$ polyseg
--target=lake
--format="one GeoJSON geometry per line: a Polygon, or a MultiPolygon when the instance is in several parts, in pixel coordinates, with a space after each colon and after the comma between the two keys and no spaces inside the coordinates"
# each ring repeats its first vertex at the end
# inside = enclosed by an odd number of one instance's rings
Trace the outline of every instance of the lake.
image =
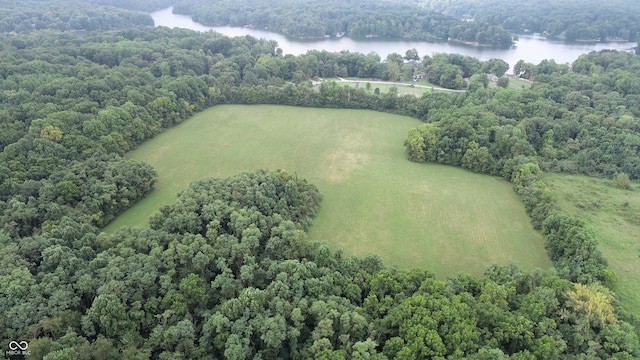
{"type": "Polygon", "coordinates": [[[503,59],[511,66],[515,65],[519,60],[535,64],[545,59],[552,59],[559,63],[571,63],[582,54],[605,49],[612,49],[624,51],[629,51],[638,44],[627,42],[567,42],[549,39],[543,36],[535,35],[519,35],[519,40],[514,46],[507,48],[481,47],[452,42],[432,42],[401,39],[382,39],[376,38],[354,39],[347,37],[319,39],[302,39],[290,38],[280,34],[264,30],[250,28],[223,26],[207,26],[194,22],[190,16],[172,14],[172,7],[150,13],[156,26],[176,27],[202,31],[212,30],[231,37],[248,35],[258,38],[263,38],[276,41],[285,54],[301,55],[310,50],[325,50],[331,52],[338,52],[345,50],[367,54],[371,52],[376,52],[384,59],[389,54],[394,52],[404,55],[407,50],[413,48],[417,49],[420,56],[429,55],[436,53],[456,53],[474,57],[483,61],[493,58],[503,59]]]}

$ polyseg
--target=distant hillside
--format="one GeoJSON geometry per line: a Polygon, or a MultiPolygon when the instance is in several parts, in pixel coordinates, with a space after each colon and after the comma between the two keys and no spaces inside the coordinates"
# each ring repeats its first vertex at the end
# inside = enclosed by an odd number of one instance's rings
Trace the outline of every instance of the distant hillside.
{"type": "Polygon", "coordinates": [[[598,40],[602,41],[613,40],[638,41],[638,34],[640,30],[640,2],[621,0],[604,1],[594,0],[570,0],[566,1],[542,0],[533,2],[524,0],[416,0],[416,4],[425,9],[435,11],[452,16],[468,18],[498,26],[516,32],[536,32],[564,38],[568,40],[598,40]]]}
{"type": "MultiPolygon", "coordinates": [[[[147,12],[128,10],[123,1],[122,8],[99,5],[107,2],[99,0],[92,3],[73,1],[59,1],[53,0],[43,4],[41,1],[33,1],[15,2],[0,4],[0,32],[24,32],[47,29],[63,31],[85,31],[123,29],[138,26],[153,26],[153,20],[147,12]]],[[[143,10],[152,9],[151,2],[141,2],[130,8],[134,10],[143,10]],[[149,8],[143,5],[149,3],[149,8]]]]}
{"type": "Polygon", "coordinates": [[[320,38],[342,34],[357,38],[370,37],[397,38],[409,38],[433,41],[450,39],[493,46],[510,46],[513,42],[512,35],[504,29],[481,22],[467,22],[404,2],[364,0],[325,1],[317,0],[298,1],[294,0],[277,1],[273,0],[225,0],[213,2],[204,0],[186,0],[174,6],[174,11],[180,14],[191,15],[195,21],[208,25],[249,26],[259,28],[264,28],[296,38],[320,38]]]}

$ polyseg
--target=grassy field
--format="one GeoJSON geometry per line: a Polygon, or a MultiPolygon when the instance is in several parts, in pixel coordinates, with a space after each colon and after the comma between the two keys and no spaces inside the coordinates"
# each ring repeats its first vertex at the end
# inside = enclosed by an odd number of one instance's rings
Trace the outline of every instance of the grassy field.
{"type": "MultiPolygon", "coordinates": [[[[526,80],[513,78],[509,78],[509,87],[512,88],[520,90],[526,89],[530,89],[531,87],[532,82],[526,80]]],[[[491,88],[496,88],[497,86],[497,82],[494,82],[490,81],[488,87],[491,88]]]]}
{"type": "Polygon", "coordinates": [[[640,315],[640,189],[636,186],[630,190],[624,190],[614,187],[611,181],[581,176],[550,174],[545,174],[545,181],[558,195],[560,207],[571,214],[585,219],[589,222],[596,233],[601,249],[610,266],[616,273],[618,277],[618,287],[616,291],[620,298],[621,308],[628,312],[640,315]]]}
{"type": "Polygon", "coordinates": [[[531,226],[522,204],[508,183],[498,178],[473,173],[449,166],[417,164],[406,160],[403,144],[407,131],[421,122],[411,118],[363,110],[321,109],[274,106],[238,106],[216,106],[145,143],[127,157],[148,162],[158,171],[159,177],[155,191],[117,219],[104,230],[109,232],[123,225],[142,226],[150,215],[163,205],[173,202],[178,191],[186,188],[191,181],[206,177],[225,177],[244,171],[285,169],[316,184],[324,196],[322,207],[309,233],[310,239],[330,242],[350,254],[365,255],[371,253],[379,253],[388,265],[403,268],[420,267],[435,271],[440,278],[463,272],[481,275],[486,267],[493,263],[515,263],[526,269],[551,267],[551,263],[546,254],[541,237],[531,226]]]}
{"type": "Polygon", "coordinates": [[[520,79],[510,78],[509,81],[509,85],[517,89],[530,89],[531,87],[532,82],[530,81],[520,79]]]}
{"type": "Polygon", "coordinates": [[[339,85],[347,85],[355,88],[358,81],[360,89],[365,89],[368,82],[371,86],[367,92],[373,94],[376,88],[379,88],[381,94],[387,93],[393,87],[397,88],[397,93],[405,95],[408,94],[414,95],[418,97],[425,93],[434,91],[447,90],[435,85],[428,83],[426,80],[422,79],[418,82],[418,86],[411,87],[411,83],[385,83],[381,80],[373,80],[365,78],[346,77],[344,79],[349,81],[342,81],[338,78],[327,78],[323,81],[334,81],[339,85]],[[421,86],[423,86],[430,86],[427,88],[421,86]],[[424,83],[419,82],[424,80],[424,83]]]}
{"type": "MultiPolygon", "coordinates": [[[[418,85],[430,87],[441,88],[441,87],[430,82],[425,78],[421,78],[415,83],[418,85]]],[[[344,79],[364,82],[366,84],[367,81],[381,81],[381,79],[360,78],[354,77],[345,77],[344,79]]],[[[405,81],[404,84],[408,86],[408,85],[412,84],[411,83],[410,79],[409,81],[405,81]]],[[[374,85],[372,82],[372,86],[374,85]]]]}
{"type": "MultiPolygon", "coordinates": [[[[371,83],[371,88],[366,91],[370,94],[374,94],[376,88],[379,88],[381,94],[388,93],[391,88],[394,87],[396,88],[398,94],[402,94],[404,95],[409,94],[418,96],[422,96],[422,94],[434,91],[429,88],[415,87],[408,86],[411,84],[402,85],[398,85],[378,83],[371,83]]],[[[355,88],[355,83],[351,82],[340,82],[337,84],[344,85],[348,85],[355,88]]],[[[359,87],[366,90],[366,85],[367,81],[363,81],[359,83],[359,87]]]]}

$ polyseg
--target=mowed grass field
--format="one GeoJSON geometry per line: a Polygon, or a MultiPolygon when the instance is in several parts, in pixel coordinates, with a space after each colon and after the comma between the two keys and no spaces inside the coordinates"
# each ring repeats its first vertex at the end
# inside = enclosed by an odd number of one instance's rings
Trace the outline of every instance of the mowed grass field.
{"type": "Polygon", "coordinates": [[[411,118],[364,110],[324,109],[263,105],[253,106],[235,105],[213,107],[149,141],[128,154],[128,158],[146,161],[158,171],[159,178],[154,191],[108,226],[105,231],[110,232],[122,226],[144,226],[150,215],[164,205],[172,203],[179,191],[187,188],[190,182],[207,177],[227,177],[237,173],[265,169],[271,170],[284,169],[315,184],[324,195],[322,207],[309,232],[309,239],[329,242],[349,255],[379,254],[387,265],[399,268],[419,267],[434,271],[441,278],[465,272],[480,276],[489,264],[513,262],[525,269],[548,268],[552,265],[545,252],[541,235],[533,229],[522,204],[509,183],[501,179],[443,165],[411,163],[405,158],[403,142],[409,129],[421,123],[411,118]]]}
{"type": "Polygon", "coordinates": [[[389,82],[388,83],[381,80],[373,80],[364,78],[346,77],[346,81],[342,81],[338,78],[325,78],[324,81],[333,81],[340,86],[349,86],[356,89],[356,81],[358,84],[358,88],[366,90],[368,94],[373,94],[376,88],[379,88],[381,94],[388,93],[391,88],[395,88],[398,94],[407,95],[407,94],[419,97],[425,93],[437,91],[444,91],[448,90],[435,85],[431,84],[424,80],[424,83],[418,83],[422,86],[412,87],[411,83],[389,82]],[[367,83],[370,83],[370,89],[366,88],[367,83]],[[430,86],[428,87],[421,87],[423,86],[430,86]]]}
{"type": "MultiPolygon", "coordinates": [[[[369,90],[366,90],[366,86],[367,82],[365,81],[359,83],[359,88],[365,89],[369,94],[374,94],[376,88],[378,88],[381,94],[388,93],[391,88],[395,88],[397,93],[397,94],[408,95],[413,95],[419,97],[423,94],[429,92],[435,91],[429,88],[415,87],[411,87],[410,84],[400,85],[389,84],[379,83],[370,83],[371,86],[369,90]]],[[[351,87],[355,88],[356,82],[338,82],[337,85],[347,85],[351,87]]]]}
{"type": "Polygon", "coordinates": [[[640,190],[637,184],[633,184],[630,190],[619,189],[614,186],[612,181],[583,176],[554,174],[546,173],[545,182],[557,193],[560,207],[569,213],[588,221],[594,231],[599,242],[599,246],[610,266],[616,272],[618,279],[618,285],[616,291],[619,297],[621,308],[626,311],[640,316],[640,190]]]}

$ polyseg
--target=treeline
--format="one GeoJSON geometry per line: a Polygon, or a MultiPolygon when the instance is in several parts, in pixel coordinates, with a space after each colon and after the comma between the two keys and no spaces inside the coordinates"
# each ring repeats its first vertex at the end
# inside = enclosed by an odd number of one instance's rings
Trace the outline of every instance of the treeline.
{"type": "MultiPolygon", "coordinates": [[[[124,0],[89,0],[86,2],[98,5],[107,6],[111,6],[119,8],[142,11],[147,12],[151,12],[163,9],[168,7],[175,3],[173,0],[138,0],[134,1],[124,0]]],[[[61,1],[70,1],[68,0],[58,0],[61,1]]]]}
{"type": "Polygon", "coordinates": [[[517,1],[503,0],[464,0],[460,1],[438,0],[415,0],[420,7],[458,17],[469,17],[477,21],[489,23],[518,33],[527,32],[543,33],[564,38],[568,40],[590,40],[603,41],[614,40],[637,41],[640,30],[640,18],[638,14],[640,10],[638,3],[621,0],[606,1],[590,0],[585,1],[581,0],[563,1],[546,0],[534,2],[521,0],[517,1]]]}
{"type": "Polygon", "coordinates": [[[557,270],[559,275],[572,281],[587,284],[593,283],[597,281],[605,284],[610,288],[615,288],[615,274],[606,267],[607,263],[597,246],[597,241],[594,234],[584,220],[565,214],[556,207],[554,194],[548,189],[542,179],[542,172],[536,164],[529,162],[518,166],[511,178],[515,190],[521,197],[536,229],[541,230],[545,240],[545,247],[557,270]]]}
{"type": "Polygon", "coordinates": [[[320,1],[316,0],[302,2],[290,0],[286,1],[262,1],[248,0],[232,1],[228,0],[215,2],[195,0],[181,1],[174,6],[174,12],[192,16],[195,21],[208,25],[250,26],[282,33],[288,36],[300,38],[320,38],[342,34],[356,38],[369,37],[408,38],[432,41],[449,39],[495,46],[509,46],[513,44],[513,35],[503,29],[480,22],[463,22],[453,17],[430,11],[403,2],[381,1],[320,1]]]}
{"type": "Polygon", "coordinates": [[[0,5],[0,32],[14,32],[19,33],[47,29],[63,31],[83,31],[106,30],[129,28],[133,26],[153,26],[154,22],[150,15],[139,11],[132,11],[114,7],[106,3],[101,6],[95,3],[70,0],[60,1],[56,0],[44,1],[5,2],[0,5]]]}

